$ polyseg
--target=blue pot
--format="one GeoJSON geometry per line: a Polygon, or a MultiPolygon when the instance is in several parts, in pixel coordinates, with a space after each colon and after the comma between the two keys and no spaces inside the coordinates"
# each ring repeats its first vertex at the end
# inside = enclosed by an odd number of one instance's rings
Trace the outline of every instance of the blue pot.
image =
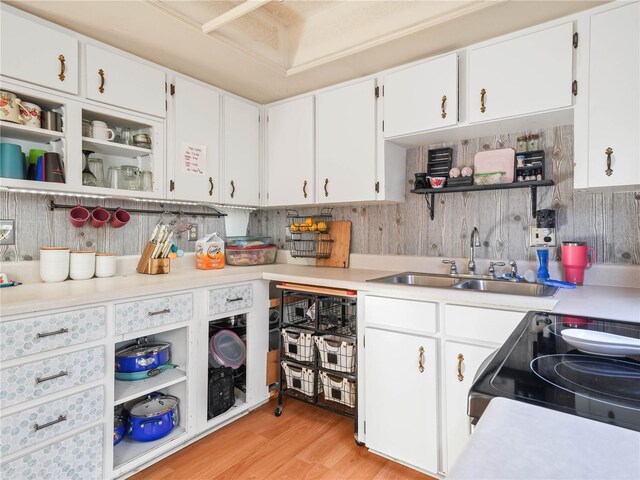
{"type": "Polygon", "coordinates": [[[133,440],[143,442],[153,441],[168,435],[179,422],[178,406],[179,400],[177,397],[169,395],[162,395],[148,398],[136,404],[131,408],[127,422],[128,425],[127,432],[133,440]]]}
{"type": "Polygon", "coordinates": [[[140,341],[136,344],[132,345],[120,350],[115,353],[115,371],[119,373],[127,373],[144,372],[148,370],[155,369],[169,362],[170,358],[170,343],[148,343],[140,341]]]}
{"type": "Polygon", "coordinates": [[[126,432],[126,424],[124,416],[120,415],[116,415],[114,418],[114,441],[113,446],[117,445],[123,438],[126,432]]]}

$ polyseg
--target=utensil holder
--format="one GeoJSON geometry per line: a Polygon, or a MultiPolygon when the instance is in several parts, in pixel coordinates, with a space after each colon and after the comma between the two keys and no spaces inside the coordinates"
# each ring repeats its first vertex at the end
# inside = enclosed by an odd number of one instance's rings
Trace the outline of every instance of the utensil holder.
{"type": "Polygon", "coordinates": [[[153,259],[151,256],[155,248],[155,244],[148,242],[143,251],[139,262],[136,269],[137,273],[154,275],[157,274],[168,274],[170,271],[170,258],[159,258],[153,259]]]}

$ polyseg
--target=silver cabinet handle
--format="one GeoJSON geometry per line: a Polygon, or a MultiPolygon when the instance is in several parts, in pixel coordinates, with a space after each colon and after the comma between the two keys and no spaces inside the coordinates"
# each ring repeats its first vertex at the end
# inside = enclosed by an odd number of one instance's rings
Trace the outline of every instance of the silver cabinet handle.
{"type": "Polygon", "coordinates": [[[241,301],[243,300],[243,297],[238,297],[234,298],[227,298],[226,301],[227,302],[229,303],[241,301]]]}
{"type": "Polygon", "coordinates": [[[61,377],[66,376],[68,376],[68,371],[61,371],[57,374],[55,374],[48,377],[37,377],[35,380],[36,384],[42,383],[48,381],[61,377]]]}
{"type": "Polygon", "coordinates": [[[148,316],[153,316],[157,315],[166,314],[170,313],[172,311],[169,309],[164,309],[158,311],[148,312],[148,316]]]}
{"type": "Polygon", "coordinates": [[[38,333],[36,334],[36,338],[42,338],[61,334],[68,333],[70,329],[66,328],[61,328],[61,329],[54,331],[50,332],[38,333]]]}
{"type": "Polygon", "coordinates": [[[57,419],[44,424],[40,425],[36,423],[34,426],[34,431],[38,431],[48,427],[62,422],[67,420],[67,416],[60,415],[57,419]]]}

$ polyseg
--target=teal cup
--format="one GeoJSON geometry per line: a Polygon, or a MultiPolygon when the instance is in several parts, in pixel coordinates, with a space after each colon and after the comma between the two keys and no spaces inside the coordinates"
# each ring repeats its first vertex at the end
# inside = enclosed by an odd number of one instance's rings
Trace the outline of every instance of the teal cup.
{"type": "Polygon", "coordinates": [[[0,143],[0,176],[6,178],[25,179],[25,163],[21,148],[19,145],[8,143],[0,143]]]}

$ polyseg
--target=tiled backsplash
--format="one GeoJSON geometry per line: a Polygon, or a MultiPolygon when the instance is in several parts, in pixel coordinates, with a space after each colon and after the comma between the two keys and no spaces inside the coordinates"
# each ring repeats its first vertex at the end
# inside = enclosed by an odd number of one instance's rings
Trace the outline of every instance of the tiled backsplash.
{"type": "MultiPolygon", "coordinates": [[[[530,189],[497,190],[484,192],[471,192],[436,195],[435,216],[433,222],[429,218],[424,196],[408,193],[413,188],[414,172],[425,172],[428,148],[453,147],[455,166],[472,166],[475,153],[484,149],[515,147],[516,137],[523,132],[516,132],[511,134],[481,138],[408,150],[407,155],[406,203],[393,205],[340,206],[333,209],[334,219],[352,221],[351,252],[363,254],[463,257],[469,256],[469,236],[474,226],[478,227],[484,247],[477,252],[479,257],[493,259],[535,260],[535,250],[529,247],[529,225],[536,225],[531,213],[530,189]]],[[[556,186],[538,188],[538,208],[553,208],[557,210],[557,241],[581,240],[596,248],[598,262],[640,265],[640,202],[638,193],[583,193],[573,190],[573,126],[565,126],[541,131],[541,148],[545,150],[547,178],[554,179],[556,186]]],[[[274,236],[280,248],[285,248],[285,225],[286,209],[253,211],[249,224],[249,234],[274,236]]],[[[298,209],[299,215],[306,216],[318,212],[318,208],[298,209]]]]}
{"type": "MultiPolygon", "coordinates": [[[[160,216],[156,214],[132,213],[130,222],[122,228],[115,229],[108,225],[98,229],[91,227],[89,223],[80,228],[73,227],[69,221],[69,210],[62,209],[51,211],[48,206],[51,199],[60,204],[82,204],[88,206],[98,205],[109,207],[135,208],[149,210],[167,209],[176,210],[178,205],[168,205],[164,206],[160,203],[141,202],[113,199],[102,200],[60,196],[50,196],[0,191],[0,219],[16,219],[16,246],[0,246],[0,261],[39,260],[39,247],[44,246],[68,246],[74,249],[95,249],[100,252],[113,252],[119,255],[138,255],[149,238],[160,216]]],[[[198,224],[200,237],[209,232],[216,232],[223,237],[225,230],[224,218],[209,217],[189,217],[189,222],[198,224]]],[[[187,232],[176,236],[176,244],[187,253],[195,250],[195,243],[187,240],[187,232]]],[[[184,211],[212,211],[204,207],[187,206],[184,211]]]]}

